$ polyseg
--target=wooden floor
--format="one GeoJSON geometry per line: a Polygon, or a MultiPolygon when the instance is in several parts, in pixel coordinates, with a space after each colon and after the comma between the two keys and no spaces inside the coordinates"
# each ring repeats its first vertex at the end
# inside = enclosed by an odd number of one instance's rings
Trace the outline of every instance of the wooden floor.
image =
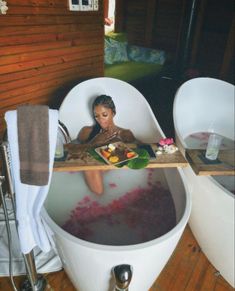
{"type": "MultiPolygon", "coordinates": [[[[174,253],[162,272],[149,291],[230,291],[234,290],[220,275],[217,271],[208,261],[205,256],[201,251],[189,227],[187,226],[179,243],[174,253]]],[[[45,275],[48,283],[46,291],[74,291],[76,290],[71,283],[63,270],[58,272],[45,275]]],[[[2,277],[0,280],[0,291],[9,291],[13,290],[8,277],[2,277]]],[[[20,284],[25,277],[15,277],[16,287],[20,284]]]]}

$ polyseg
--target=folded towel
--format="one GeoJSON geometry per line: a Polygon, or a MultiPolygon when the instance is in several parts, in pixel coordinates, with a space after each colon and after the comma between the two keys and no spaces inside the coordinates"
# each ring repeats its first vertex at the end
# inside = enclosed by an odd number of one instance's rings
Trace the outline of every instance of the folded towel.
{"type": "Polygon", "coordinates": [[[24,105],[17,108],[18,141],[19,147],[20,169],[20,174],[21,182],[30,185],[36,185],[40,186],[48,184],[49,170],[49,152],[48,129],[49,116],[48,111],[49,110],[48,106],[42,105],[24,105]]]}

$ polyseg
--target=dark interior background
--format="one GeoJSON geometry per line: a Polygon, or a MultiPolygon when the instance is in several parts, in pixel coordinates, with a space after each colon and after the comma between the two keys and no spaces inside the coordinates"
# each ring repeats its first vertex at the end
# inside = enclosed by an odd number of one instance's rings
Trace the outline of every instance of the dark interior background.
{"type": "MultiPolygon", "coordinates": [[[[46,104],[57,108],[71,87],[85,79],[104,75],[104,8],[106,0],[99,0],[99,10],[90,12],[68,11],[68,0],[7,0],[8,9],[7,15],[0,15],[0,137],[5,129],[4,115],[7,110],[14,109],[20,104],[30,103],[35,104],[46,104]]],[[[175,90],[183,80],[197,76],[206,76],[218,78],[234,83],[234,0],[124,0],[117,0],[116,15],[116,31],[126,31],[130,43],[148,47],[164,49],[171,55],[171,59],[160,76],[153,79],[141,80],[134,85],[142,91],[152,106],[164,130],[168,130],[171,125],[172,128],[171,111],[175,90]],[[192,13],[192,4],[195,4],[194,14],[190,37],[187,37],[189,20],[192,13]]]]}

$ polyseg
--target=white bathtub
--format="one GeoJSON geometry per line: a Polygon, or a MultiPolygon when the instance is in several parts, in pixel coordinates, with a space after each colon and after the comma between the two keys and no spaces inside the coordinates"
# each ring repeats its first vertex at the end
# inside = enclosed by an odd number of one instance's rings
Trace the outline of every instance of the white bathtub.
{"type": "MultiPolygon", "coordinates": [[[[234,239],[235,233],[234,219],[235,215],[234,208],[234,190],[235,184],[234,176],[227,177],[197,176],[190,167],[183,169],[192,197],[192,210],[189,221],[190,228],[206,256],[213,265],[221,274],[233,287],[235,286],[234,251],[234,239]]],[[[199,136],[201,132],[201,147],[206,146],[207,140],[206,134],[210,132],[214,132],[224,136],[224,140],[230,140],[229,145],[232,140],[234,149],[234,86],[223,81],[210,78],[197,78],[188,81],[179,88],[175,96],[173,112],[175,131],[178,146],[184,151],[187,148],[197,148],[198,145],[192,143],[192,139],[188,139],[189,135],[199,136]]]]}
{"type": "MultiPolygon", "coordinates": [[[[147,242],[133,245],[117,246],[104,245],[93,243],[79,239],[65,231],[59,226],[68,215],[70,211],[83,196],[82,193],[89,193],[87,188],[83,181],[83,176],[79,173],[56,173],[53,178],[51,187],[46,204],[47,213],[43,214],[46,221],[55,234],[55,242],[65,269],[68,275],[76,288],[80,291],[108,291],[114,284],[112,277],[111,271],[114,266],[122,264],[130,264],[133,268],[133,275],[129,290],[132,291],[141,291],[149,289],[158,276],[173,252],[187,222],[190,211],[190,198],[186,190],[182,181],[181,172],[175,169],[167,169],[166,171],[160,170],[154,170],[156,179],[163,175],[167,180],[174,201],[176,210],[177,224],[173,229],[160,237],[147,242]]],[[[122,191],[118,188],[110,190],[101,197],[96,197],[90,192],[91,197],[96,201],[105,200],[104,204],[113,199],[117,199],[122,192],[130,191],[133,187],[144,186],[146,183],[146,172],[149,170],[130,170],[125,169],[107,172],[105,176],[106,189],[108,181],[116,181],[121,184],[122,191]]]]}
{"type": "MultiPolygon", "coordinates": [[[[92,199],[105,205],[114,199],[118,199],[125,193],[131,191],[137,187],[147,187],[149,169],[140,170],[120,169],[106,172],[104,176],[105,192],[100,198],[96,196],[88,190],[81,173],[54,173],[43,216],[50,228],[54,233],[54,239],[65,269],[75,287],[80,291],[109,291],[114,289],[114,280],[112,274],[113,267],[122,264],[130,264],[133,269],[133,276],[129,287],[129,291],[147,291],[161,272],[175,248],[181,236],[189,217],[191,208],[191,201],[182,170],[176,168],[172,169],[152,169],[151,178],[153,182],[160,181],[163,186],[169,189],[172,197],[176,213],[176,225],[160,237],[142,243],[127,245],[108,245],[89,242],[78,238],[63,230],[60,226],[68,217],[71,210],[87,195],[92,199]],[[110,187],[110,182],[117,185],[117,187],[110,187]]],[[[147,142],[158,141],[163,134],[148,104],[142,95],[134,88],[125,82],[108,78],[98,78],[81,83],[69,93],[60,109],[61,121],[66,124],[73,139],[82,125],[91,123],[89,108],[90,101],[86,99],[93,98],[101,93],[111,95],[117,107],[117,113],[123,108],[125,109],[117,116],[117,123],[124,127],[133,129],[136,137],[147,142]],[[82,110],[79,115],[77,109],[82,110]]]]}

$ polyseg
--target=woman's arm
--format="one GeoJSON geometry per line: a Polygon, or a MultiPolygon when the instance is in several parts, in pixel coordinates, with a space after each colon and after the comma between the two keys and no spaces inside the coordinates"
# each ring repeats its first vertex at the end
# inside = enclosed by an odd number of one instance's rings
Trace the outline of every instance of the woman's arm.
{"type": "Polygon", "coordinates": [[[81,143],[88,143],[92,145],[99,146],[109,142],[110,141],[117,136],[117,133],[109,133],[108,131],[104,132],[100,132],[95,135],[92,139],[90,139],[90,135],[92,132],[94,128],[95,127],[90,126],[86,126],[81,129],[77,137],[77,140],[81,143]]]}
{"type": "Polygon", "coordinates": [[[82,128],[78,134],[77,139],[78,141],[82,143],[86,143],[88,140],[93,128],[92,126],[86,126],[82,128]]]}
{"type": "Polygon", "coordinates": [[[119,134],[120,138],[123,142],[127,142],[130,143],[135,142],[137,141],[134,135],[131,130],[127,129],[121,129],[119,134]]]}

